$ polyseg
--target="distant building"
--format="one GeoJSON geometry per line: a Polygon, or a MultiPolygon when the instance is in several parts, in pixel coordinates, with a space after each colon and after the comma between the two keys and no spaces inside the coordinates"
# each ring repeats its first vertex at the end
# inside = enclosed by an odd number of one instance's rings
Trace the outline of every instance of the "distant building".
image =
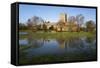
{"type": "Polygon", "coordinates": [[[68,25],[69,25],[67,21],[67,14],[63,13],[61,13],[59,19],[59,20],[56,26],[56,30],[59,31],[68,31],[69,29],[68,25]]]}
{"type": "Polygon", "coordinates": [[[58,23],[57,24],[57,31],[78,31],[78,24],[75,17],[73,16],[72,16],[68,18],[67,15],[68,14],[61,13],[59,18],[60,18],[58,23]]]}
{"type": "Polygon", "coordinates": [[[59,21],[63,22],[67,22],[67,14],[63,13],[61,13],[59,19],[60,17],[59,21]]]}
{"type": "Polygon", "coordinates": [[[51,31],[59,31],[57,32],[61,31],[60,32],[66,31],[64,32],[69,31],[76,31],[74,32],[78,31],[79,25],[78,27],[80,20],[82,23],[82,18],[81,21],[79,15],[77,18],[73,16],[72,16],[68,18],[67,15],[68,14],[62,13],[59,15],[59,19],[58,22],[42,21],[44,20],[38,17],[34,17],[31,19],[29,19],[31,20],[27,22],[30,23],[30,26],[31,24],[34,28],[35,30],[35,25],[37,28],[37,25],[42,31],[44,29],[43,25],[45,25],[45,29],[48,30],[52,27],[53,27],[53,30],[51,31]],[[38,25],[39,25],[40,26],[38,26],[38,25]]]}

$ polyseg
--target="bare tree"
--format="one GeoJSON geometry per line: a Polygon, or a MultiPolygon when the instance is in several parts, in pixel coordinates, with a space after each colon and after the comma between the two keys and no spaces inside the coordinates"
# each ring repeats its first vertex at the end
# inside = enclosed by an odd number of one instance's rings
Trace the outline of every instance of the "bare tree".
{"type": "Polygon", "coordinates": [[[44,20],[42,18],[35,16],[31,17],[33,18],[28,19],[27,23],[29,28],[34,31],[35,31],[39,28],[36,27],[41,24],[43,24],[44,20]]]}
{"type": "Polygon", "coordinates": [[[78,25],[78,29],[80,32],[80,29],[84,23],[84,16],[81,14],[80,14],[76,16],[76,20],[78,25]]]}

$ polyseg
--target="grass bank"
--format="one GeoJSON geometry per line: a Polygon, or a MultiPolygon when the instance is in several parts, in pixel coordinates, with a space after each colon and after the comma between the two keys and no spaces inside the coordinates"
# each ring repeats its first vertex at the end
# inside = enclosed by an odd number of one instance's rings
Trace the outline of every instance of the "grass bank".
{"type": "Polygon", "coordinates": [[[67,39],[71,38],[80,37],[88,36],[86,37],[91,37],[95,36],[95,33],[87,32],[36,32],[24,31],[29,33],[25,35],[19,35],[19,38],[31,38],[29,37],[38,39],[41,38],[47,38],[51,39],[55,38],[59,39],[60,38],[67,38],[65,39],[69,38],[67,39]]]}

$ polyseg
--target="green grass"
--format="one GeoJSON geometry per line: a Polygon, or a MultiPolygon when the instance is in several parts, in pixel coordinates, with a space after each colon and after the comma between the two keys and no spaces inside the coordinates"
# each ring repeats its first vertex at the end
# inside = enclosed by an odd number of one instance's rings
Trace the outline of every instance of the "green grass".
{"type": "Polygon", "coordinates": [[[96,52],[94,55],[92,51],[90,55],[87,55],[87,53],[78,52],[76,53],[69,53],[57,56],[58,55],[49,55],[51,54],[47,55],[35,56],[34,55],[31,59],[25,58],[25,56],[22,57],[22,59],[20,59],[20,64],[26,64],[39,63],[53,62],[62,61],[67,61],[65,62],[74,61],[80,61],[91,60],[95,60],[96,58],[96,54],[95,56],[96,52]]]}
{"type": "Polygon", "coordinates": [[[56,39],[63,38],[64,39],[65,38],[66,39],[80,37],[84,37],[85,36],[90,37],[95,36],[95,34],[90,32],[29,32],[29,30],[27,35],[19,35],[19,38],[29,38],[29,37],[37,39],[43,38],[50,39],[56,39]]]}

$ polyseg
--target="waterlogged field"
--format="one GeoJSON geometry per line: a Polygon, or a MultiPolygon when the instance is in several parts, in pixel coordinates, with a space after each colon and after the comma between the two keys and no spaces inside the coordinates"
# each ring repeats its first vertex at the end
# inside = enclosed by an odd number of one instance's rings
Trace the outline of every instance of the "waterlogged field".
{"type": "Polygon", "coordinates": [[[40,31],[38,32],[24,31],[20,31],[19,34],[19,63],[22,64],[29,64],[42,63],[53,62],[64,61],[68,62],[77,61],[84,61],[88,60],[91,61],[96,60],[96,38],[95,33],[85,32],[44,32],[40,31]]]}

